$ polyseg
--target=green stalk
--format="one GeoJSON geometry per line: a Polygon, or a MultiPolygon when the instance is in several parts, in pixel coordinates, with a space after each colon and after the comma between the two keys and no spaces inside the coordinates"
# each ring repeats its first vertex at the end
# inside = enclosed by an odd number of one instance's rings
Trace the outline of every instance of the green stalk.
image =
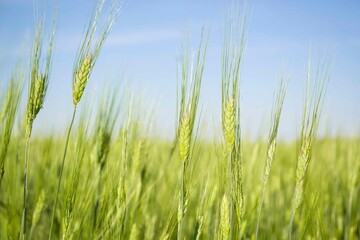
{"type": "Polygon", "coordinates": [[[259,230],[262,210],[263,208],[265,194],[270,176],[273,162],[275,154],[277,142],[276,143],[281,114],[285,96],[288,81],[288,77],[283,75],[280,80],[277,92],[274,96],[274,99],[271,116],[271,126],[269,136],[269,140],[267,148],[265,163],[263,173],[263,187],[260,205],[259,207],[257,221],[255,239],[257,240],[259,235],[259,230]]]}
{"type": "Polygon", "coordinates": [[[26,227],[27,209],[27,202],[28,184],[28,160],[29,150],[30,138],[26,138],[25,156],[24,175],[24,180],[23,199],[23,209],[21,225],[21,230],[20,239],[26,239],[26,227]]]}
{"type": "Polygon", "coordinates": [[[182,167],[181,184],[181,190],[180,203],[178,204],[181,204],[182,218],[178,225],[178,230],[177,239],[180,240],[182,239],[182,228],[184,215],[185,195],[185,164],[187,163],[183,162],[182,167]]]}
{"type": "Polygon", "coordinates": [[[289,240],[293,239],[292,238],[292,234],[293,224],[295,216],[295,199],[298,193],[297,194],[297,189],[295,189],[295,192],[293,201],[292,206],[292,210],[290,222],[289,227],[289,237],[288,235],[289,240]]]}
{"type": "Polygon", "coordinates": [[[67,152],[68,145],[70,137],[71,132],[73,125],[76,113],[76,107],[75,105],[74,109],[71,122],[68,130],[67,135],[64,151],[63,155],[61,168],[60,171],[60,175],[57,187],[56,196],[52,214],[51,221],[50,229],[49,234],[49,238],[47,239],[51,240],[53,224],[55,216],[58,199],[58,196],[61,183],[63,170],[67,152]]]}
{"type": "Polygon", "coordinates": [[[93,228],[95,229],[97,228],[97,224],[98,212],[100,201],[99,203],[100,198],[101,188],[101,183],[102,169],[100,169],[99,177],[97,185],[96,198],[94,209],[94,215],[93,228]]]}
{"type": "Polygon", "coordinates": [[[261,215],[262,210],[264,201],[264,197],[266,189],[266,183],[263,187],[262,195],[260,205],[258,212],[257,223],[256,230],[255,239],[257,240],[258,238],[259,227],[260,223],[261,215]]]}
{"type": "Polygon", "coordinates": [[[232,153],[230,153],[229,156],[229,188],[230,186],[229,193],[229,197],[230,205],[229,203],[230,209],[230,240],[232,239],[233,231],[233,176],[232,159],[232,153]]]}
{"type": "Polygon", "coordinates": [[[350,239],[349,236],[350,238],[351,222],[352,206],[352,201],[354,193],[353,190],[351,190],[348,203],[348,208],[347,219],[346,223],[347,221],[347,228],[345,234],[345,238],[343,239],[350,239]]]}

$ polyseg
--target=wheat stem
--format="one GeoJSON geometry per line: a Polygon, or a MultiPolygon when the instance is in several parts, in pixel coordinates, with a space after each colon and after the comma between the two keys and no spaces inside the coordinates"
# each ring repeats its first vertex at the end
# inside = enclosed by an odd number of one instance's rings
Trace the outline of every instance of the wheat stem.
{"type": "Polygon", "coordinates": [[[181,219],[179,219],[178,226],[178,230],[177,239],[180,240],[182,239],[182,230],[184,214],[186,192],[185,187],[185,166],[186,163],[184,161],[182,164],[181,182],[181,189],[180,200],[179,205],[180,203],[179,210],[179,214],[181,214],[181,219]]]}
{"type": "Polygon", "coordinates": [[[271,172],[277,144],[277,137],[280,120],[282,109],[287,87],[288,79],[286,76],[281,77],[277,92],[274,96],[273,108],[271,115],[271,126],[269,134],[269,141],[267,147],[266,158],[263,173],[263,189],[259,208],[258,213],[256,229],[255,239],[258,239],[259,228],[261,217],[262,210],[264,202],[264,197],[267,187],[271,172]]]}
{"type": "Polygon", "coordinates": [[[61,183],[63,170],[67,152],[68,145],[70,137],[71,132],[73,125],[76,113],[76,107],[75,105],[74,109],[71,122],[68,130],[66,139],[64,151],[63,155],[61,168],[60,170],[60,174],[57,186],[55,201],[53,208],[51,220],[51,223],[49,233],[49,238],[47,239],[51,240],[52,232],[53,225],[55,216],[58,199],[58,196],[61,183]]]}
{"type": "Polygon", "coordinates": [[[258,235],[260,222],[262,209],[263,208],[264,198],[265,193],[266,189],[266,188],[265,184],[263,187],[261,199],[259,208],[258,212],[257,221],[256,230],[255,239],[258,239],[258,235]]]}
{"type": "Polygon", "coordinates": [[[26,227],[27,209],[27,202],[28,184],[28,167],[29,149],[30,139],[28,138],[26,139],[25,156],[24,177],[23,199],[24,200],[23,205],[23,209],[21,225],[21,230],[20,239],[26,239],[26,227]]]}
{"type": "Polygon", "coordinates": [[[229,209],[230,225],[230,230],[229,234],[230,238],[228,239],[232,239],[233,229],[233,193],[233,174],[232,159],[231,152],[229,155],[229,162],[228,160],[229,168],[229,204],[229,209]]]}
{"type": "MultiPolygon", "coordinates": [[[[293,226],[295,215],[295,211],[292,211],[290,220],[289,229],[289,237],[288,235],[289,240],[293,239],[292,238],[292,232],[293,226]]],[[[295,207],[295,199],[297,195],[297,189],[296,189],[294,194],[294,198],[292,204],[292,209],[296,208],[295,207]]]]}

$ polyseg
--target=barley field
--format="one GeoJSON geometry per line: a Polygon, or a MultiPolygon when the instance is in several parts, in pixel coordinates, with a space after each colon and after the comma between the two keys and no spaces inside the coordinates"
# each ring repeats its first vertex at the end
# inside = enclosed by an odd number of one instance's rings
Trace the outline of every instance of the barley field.
{"type": "Polygon", "coordinates": [[[5,69],[7,78],[1,78],[0,101],[0,239],[197,239],[360,239],[360,135],[345,136],[319,132],[324,126],[325,105],[329,99],[328,88],[332,81],[332,71],[337,62],[332,50],[316,55],[310,50],[307,71],[302,75],[301,105],[295,139],[284,139],[278,136],[279,130],[288,119],[282,117],[283,107],[287,100],[292,74],[285,68],[277,78],[270,110],[259,137],[252,139],[243,123],[242,78],[243,61],[246,61],[246,46],[250,46],[251,12],[256,10],[251,1],[245,2],[230,1],[223,22],[221,51],[218,68],[221,73],[218,81],[219,115],[210,120],[205,117],[201,100],[206,77],[208,53],[210,49],[211,29],[205,25],[198,30],[194,44],[185,37],[181,40],[177,60],[176,79],[171,80],[178,90],[171,94],[176,102],[173,107],[175,112],[172,137],[161,137],[155,105],[142,100],[140,90],[129,87],[124,78],[118,75],[120,84],[104,85],[93,72],[107,71],[96,66],[116,24],[127,9],[126,2],[117,0],[104,4],[104,0],[95,1],[84,28],[77,50],[70,79],[62,79],[71,83],[71,97],[63,102],[72,103],[70,114],[63,114],[63,128],[41,134],[36,133],[37,119],[44,109],[58,107],[46,104],[52,80],[52,69],[56,67],[54,45],[57,41],[59,15],[63,10],[60,4],[53,7],[52,14],[45,17],[33,2],[35,23],[28,44],[24,45],[12,69],[5,69]],[[90,96],[87,87],[92,80],[99,82],[100,90],[90,96]],[[204,125],[213,122],[210,135],[204,125]]]}

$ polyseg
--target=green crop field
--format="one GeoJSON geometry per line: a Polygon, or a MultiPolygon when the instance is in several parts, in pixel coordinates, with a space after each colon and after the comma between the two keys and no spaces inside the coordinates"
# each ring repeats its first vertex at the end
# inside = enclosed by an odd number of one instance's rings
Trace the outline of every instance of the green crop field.
{"type": "MultiPolygon", "coordinates": [[[[152,108],[141,103],[137,92],[131,93],[125,84],[104,89],[98,96],[87,97],[87,83],[98,80],[91,75],[115,22],[121,17],[120,10],[126,12],[122,1],[114,1],[105,12],[100,0],[90,16],[77,51],[71,79],[64,80],[72,82],[72,117],[64,116],[66,125],[61,131],[39,135],[33,134],[33,126],[47,99],[54,54],[53,44],[57,36],[57,9],[53,18],[37,16],[30,47],[32,54],[19,56],[17,63],[3,83],[0,93],[0,239],[242,239],[360,239],[360,137],[335,137],[329,134],[319,136],[318,130],[322,123],[323,106],[327,99],[327,91],[334,62],[331,54],[309,59],[308,73],[303,76],[305,89],[297,139],[285,140],[278,138],[278,130],[287,119],[281,119],[283,105],[287,100],[287,87],[291,77],[285,70],[280,77],[274,95],[268,129],[264,128],[266,138],[253,140],[246,136],[242,123],[242,85],[241,72],[245,45],[252,45],[248,41],[248,11],[240,4],[229,11],[224,22],[222,51],[218,92],[221,96],[218,121],[219,129],[214,127],[211,137],[203,137],[200,98],[210,38],[209,30],[204,26],[195,49],[184,43],[178,56],[177,83],[175,133],[173,139],[157,137],[154,121],[155,115],[152,108]]],[[[57,106],[45,105],[50,109],[57,106]]]]}

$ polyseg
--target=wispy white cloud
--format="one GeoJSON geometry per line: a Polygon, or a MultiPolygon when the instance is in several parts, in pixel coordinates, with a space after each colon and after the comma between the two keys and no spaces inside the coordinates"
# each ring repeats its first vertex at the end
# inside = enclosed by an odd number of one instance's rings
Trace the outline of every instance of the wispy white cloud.
{"type": "MultiPolygon", "coordinates": [[[[118,33],[114,32],[110,34],[105,44],[107,48],[121,47],[134,46],[146,45],[148,44],[178,39],[181,37],[180,31],[169,29],[146,29],[144,30],[139,30],[126,32],[122,33],[118,33]]],[[[77,50],[82,37],[81,33],[69,34],[65,32],[59,32],[59,36],[56,36],[55,43],[55,51],[63,53],[73,52],[77,50]]],[[[17,56],[19,53],[19,46],[14,46],[14,44],[10,44],[10,46],[6,46],[4,42],[0,41],[0,47],[1,55],[6,56],[17,56]]],[[[45,44],[47,43],[45,40],[45,44]]]]}
{"type": "Polygon", "coordinates": [[[165,41],[177,39],[181,37],[180,31],[173,30],[169,29],[146,29],[148,30],[143,30],[131,32],[114,34],[110,35],[107,41],[107,46],[110,47],[129,46],[144,45],[152,43],[160,42],[165,41]]]}
{"type": "MultiPolygon", "coordinates": [[[[107,39],[105,44],[107,48],[135,46],[145,45],[153,43],[167,41],[177,39],[181,37],[180,31],[173,30],[169,29],[148,29],[144,30],[131,31],[122,33],[118,32],[112,32],[107,39]]],[[[69,34],[63,32],[56,37],[56,46],[55,51],[60,52],[71,52],[76,51],[83,36],[79,33],[69,34]]]]}

